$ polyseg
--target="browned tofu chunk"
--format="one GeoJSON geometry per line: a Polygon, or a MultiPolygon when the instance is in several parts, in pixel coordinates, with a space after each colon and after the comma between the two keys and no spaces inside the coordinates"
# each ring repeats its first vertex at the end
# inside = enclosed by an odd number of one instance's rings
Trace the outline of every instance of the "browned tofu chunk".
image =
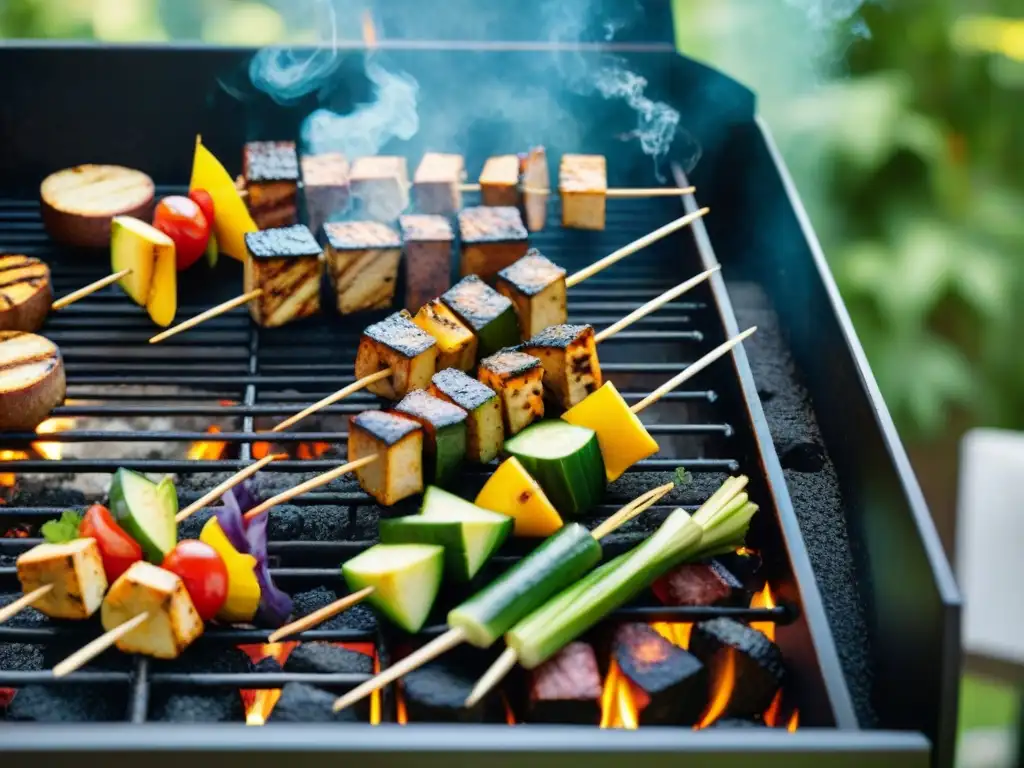
{"type": "Polygon", "coordinates": [[[600,155],[568,155],[563,155],[559,170],[559,188],[562,205],[562,222],[564,227],[591,230],[603,230],[605,226],[605,204],[607,188],[606,159],[600,155]]]}
{"type": "Polygon", "coordinates": [[[484,205],[491,206],[518,206],[520,200],[519,193],[519,158],[514,154],[488,157],[479,178],[479,182],[481,186],[481,198],[484,205]]]}
{"type": "Polygon", "coordinates": [[[549,399],[566,411],[602,386],[603,381],[596,346],[594,328],[589,325],[576,325],[562,324],[552,326],[535,335],[523,344],[523,351],[540,359],[544,369],[543,377],[545,392],[549,399]]]}
{"type": "Polygon", "coordinates": [[[352,163],[350,181],[351,194],[360,204],[359,214],[375,220],[393,222],[409,205],[409,186],[407,164],[404,157],[392,156],[360,157],[352,163]]]}
{"type": "Polygon", "coordinates": [[[327,153],[316,155],[309,155],[301,157],[301,166],[307,223],[313,233],[318,233],[325,222],[329,221],[331,217],[345,210],[349,203],[349,180],[350,168],[346,157],[340,153],[327,153]]]}
{"type": "Polygon", "coordinates": [[[533,147],[521,157],[522,205],[526,227],[531,232],[543,230],[547,217],[547,208],[551,193],[551,180],[544,147],[533,147]]]}
{"type": "Polygon", "coordinates": [[[289,226],[297,223],[297,195],[299,175],[298,158],[295,143],[286,141],[258,141],[245,144],[243,155],[243,177],[248,194],[247,205],[257,226],[261,229],[289,226]]]}
{"type": "Polygon", "coordinates": [[[398,232],[387,224],[371,221],[330,222],[324,226],[328,272],[336,297],[338,311],[343,315],[365,310],[391,307],[395,293],[401,252],[401,242],[398,232]]]}
{"type": "Polygon", "coordinates": [[[416,206],[421,213],[448,216],[454,215],[462,206],[462,198],[460,186],[465,177],[464,160],[462,155],[433,153],[425,153],[414,175],[414,187],[416,206]]]}
{"type": "Polygon", "coordinates": [[[258,288],[263,291],[262,295],[248,302],[250,313],[256,323],[264,327],[276,327],[318,313],[320,306],[320,288],[322,276],[321,248],[308,228],[302,224],[245,234],[245,240],[249,257],[245,260],[244,275],[245,293],[258,288]]]}
{"type": "Polygon", "coordinates": [[[16,562],[17,573],[23,592],[27,594],[45,586],[50,586],[50,591],[34,602],[33,607],[51,618],[83,620],[92,616],[100,607],[108,587],[101,556],[96,540],[91,538],[82,538],[61,544],[44,543],[36,546],[19,556],[16,562]]]}
{"type": "Polygon", "coordinates": [[[537,357],[511,349],[504,349],[480,361],[478,379],[497,393],[501,401],[503,419],[506,438],[516,434],[544,414],[543,378],[544,372],[541,362],[537,357]]]}
{"type": "Polygon", "coordinates": [[[435,215],[412,214],[399,217],[406,258],[406,308],[415,313],[424,305],[447,290],[451,284],[451,257],[454,234],[449,220],[445,216],[435,215]]]}
{"type": "Polygon", "coordinates": [[[410,390],[427,388],[436,369],[438,347],[435,339],[416,325],[408,311],[403,309],[368,327],[364,330],[357,352],[355,364],[355,374],[358,379],[391,368],[391,375],[369,385],[368,390],[380,396],[393,400],[402,399],[410,390]]]}
{"type": "Polygon", "coordinates": [[[530,249],[525,256],[499,272],[495,288],[502,294],[509,298],[515,306],[522,338],[528,339],[550,326],[567,322],[566,271],[546,258],[537,249],[530,249]]]}
{"type": "Polygon", "coordinates": [[[423,491],[423,458],[424,442],[422,425],[415,420],[395,413],[372,410],[350,417],[348,443],[348,460],[352,461],[368,456],[376,456],[377,460],[357,470],[356,475],[361,487],[381,504],[389,506],[423,491]]]}
{"type": "Polygon", "coordinates": [[[486,281],[492,282],[497,273],[524,255],[528,249],[528,234],[523,224],[519,211],[513,207],[480,206],[467,208],[460,212],[458,218],[461,241],[460,275],[464,276],[474,274],[486,281]]]}

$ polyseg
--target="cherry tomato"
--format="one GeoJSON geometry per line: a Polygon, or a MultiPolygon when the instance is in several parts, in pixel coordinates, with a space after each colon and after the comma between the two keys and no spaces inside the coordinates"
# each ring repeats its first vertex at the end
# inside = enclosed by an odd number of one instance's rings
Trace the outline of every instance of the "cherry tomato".
{"type": "Polygon", "coordinates": [[[215,221],[215,209],[212,197],[206,190],[197,188],[189,191],[188,197],[194,201],[201,209],[209,225],[212,227],[215,221]]]}
{"type": "Polygon", "coordinates": [[[181,196],[169,196],[161,200],[155,208],[153,226],[168,235],[175,242],[177,270],[181,271],[188,268],[204,254],[210,234],[211,228],[199,204],[189,198],[181,196]]]}
{"type": "Polygon", "coordinates": [[[109,510],[100,504],[93,504],[86,512],[79,526],[79,537],[95,539],[99,548],[108,582],[112,583],[134,563],[143,560],[142,548],[133,538],[118,525],[109,510]]]}
{"type": "Polygon", "coordinates": [[[205,621],[212,619],[222,607],[227,599],[229,582],[226,565],[214,548],[199,540],[183,540],[168,554],[162,564],[163,568],[176,574],[182,579],[200,617],[205,621]]]}

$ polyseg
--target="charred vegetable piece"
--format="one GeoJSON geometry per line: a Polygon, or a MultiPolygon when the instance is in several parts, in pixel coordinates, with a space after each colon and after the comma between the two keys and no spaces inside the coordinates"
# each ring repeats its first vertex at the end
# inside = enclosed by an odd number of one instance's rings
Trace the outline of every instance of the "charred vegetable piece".
{"type": "Polygon", "coordinates": [[[659,447],[639,419],[630,409],[613,384],[609,381],[563,414],[562,419],[571,424],[592,429],[597,433],[605,468],[607,481],[612,482],[622,475],[632,465],[658,452],[659,447]]]}
{"type": "Polygon", "coordinates": [[[467,440],[467,411],[444,400],[434,397],[424,390],[414,390],[405,396],[395,407],[396,412],[420,422],[424,429],[424,451],[423,462],[426,469],[427,478],[440,485],[448,483],[460,470],[465,460],[467,440]]]}
{"type": "Polygon", "coordinates": [[[295,142],[287,141],[258,141],[246,143],[243,153],[243,175],[248,195],[248,207],[257,225],[261,229],[290,226],[297,223],[297,198],[299,174],[299,165],[295,142]]]}
{"type": "Polygon", "coordinates": [[[562,204],[562,219],[563,227],[591,230],[603,230],[605,226],[605,217],[607,182],[606,161],[604,156],[567,154],[562,157],[559,170],[559,188],[562,204]]]}
{"type": "Polygon", "coordinates": [[[399,220],[406,258],[406,307],[411,312],[415,312],[434,297],[438,296],[450,287],[452,246],[454,235],[450,222],[446,217],[438,215],[409,214],[401,216],[399,220]]]}
{"type": "Polygon", "coordinates": [[[245,234],[245,241],[249,257],[245,262],[244,279],[244,290],[248,292],[258,288],[263,290],[262,295],[248,302],[250,313],[256,323],[264,327],[277,327],[318,313],[320,308],[320,287],[323,268],[320,258],[322,251],[311,231],[304,224],[245,234]]]}
{"type": "Polygon", "coordinates": [[[33,430],[48,417],[53,408],[61,404],[65,398],[66,384],[64,365],[60,351],[52,341],[39,335],[14,331],[0,331],[0,431],[33,430]]]}
{"type": "Polygon", "coordinates": [[[481,198],[484,205],[489,206],[517,206],[519,202],[519,177],[520,165],[519,158],[514,154],[489,157],[486,161],[479,177],[479,181],[481,188],[481,198]]]}
{"type": "Polygon", "coordinates": [[[319,232],[324,223],[330,220],[332,216],[345,210],[349,202],[349,184],[350,168],[346,157],[340,153],[326,153],[314,155],[304,155],[300,162],[307,221],[310,230],[315,233],[319,232]]]}
{"type": "Polygon", "coordinates": [[[510,348],[506,348],[480,361],[478,373],[480,381],[498,393],[502,406],[502,414],[506,435],[515,435],[544,414],[543,381],[543,368],[538,358],[510,348]]]}
{"type": "Polygon", "coordinates": [[[545,392],[562,410],[571,408],[599,389],[603,382],[593,326],[561,324],[549,327],[535,335],[522,345],[523,351],[540,359],[544,369],[544,382],[545,392]]]}
{"type": "Polygon", "coordinates": [[[514,518],[514,535],[521,537],[547,537],[557,532],[563,525],[562,519],[542,489],[516,458],[510,457],[501,463],[482,488],[474,502],[479,506],[514,518]]]}
{"type": "Polygon", "coordinates": [[[356,159],[352,165],[350,178],[351,194],[358,202],[361,212],[370,218],[380,221],[395,221],[407,207],[409,202],[409,185],[406,158],[397,156],[367,156],[356,159]]]}
{"type": "Polygon", "coordinates": [[[372,547],[343,564],[342,572],[349,589],[354,592],[367,587],[375,588],[367,600],[398,626],[411,633],[418,632],[426,621],[438,593],[444,568],[444,551],[442,547],[428,544],[381,544],[372,547]]]}
{"type": "Polygon", "coordinates": [[[554,325],[565,323],[567,319],[566,271],[552,262],[535,249],[530,249],[525,256],[499,272],[495,288],[512,301],[516,309],[522,337],[527,339],[554,325]]]}
{"type": "Polygon", "coordinates": [[[581,642],[572,642],[545,663],[531,671],[528,707],[528,720],[532,722],[555,723],[598,724],[601,711],[602,682],[594,649],[591,645],[581,642]]]}
{"type": "Polygon", "coordinates": [[[397,231],[385,224],[371,221],[330,222],[324,226],[328,271],[332,286],[335,291],[338,311],[343,315],[364,310],[385,308],[391,306],[394,297],[401,254],[401,241],[397,231]]]}
{"type": "Polygon", "coordinates": [[[48,314],[53,300],[49,267],[39,259],[23,255],[0,255],[0,330],[9,331],[35,332],[42,326],[48,314]]]}
{"type": "Polygon", "coordinates": [[[531,148],[520,160],[520,175],[523,187],[522,194],[522,205],[524,218],[528,231],[533,232],[542,230],[546,222],[551,183],[545,148],[538,146],[531,148]]]}
{"type": "Polygon", "coordinates": [[[414,175],[414,186],[416,206],[421,213],[448,216],[455,214],[462,206],[462,198],[460,186],[465,177],[464,158],[460,155],[435,153],[431,152],[424,155],[414,175]]]}
{"type": "Polygon", "coordinates": [[[480,651],[463,647],[455,650],[410,672],[402,678],[400,684],[409,723],[444,722],[504,722],[500,695],[498,691],[492,691],[472,708],[465,708],[465,701],[485,666],[484,660],[478,658],[480,651]]]}
{"type": "Polygon", "coordinates": [[[159,483],[154,483],[143,475],[120,467],[114,474],[109,492],[109,508],[119,525],[140,544],[147,559],[151,562],[158,564],[173,550],[177,542],[177,528],[175,517],[178,511],[178,503],[176,490],[170,478],[165,476],[159,483]]]}
{"type": "Polygon", "coordinates": [[[350,418],[348,445],[348,461],[372,455],[378,459],[356,471],[360,486],[380,503],[387,506],[421,492],[424,486],[423,471],[424,438],[423,429],[419,422],[401,415],[379,411],[365,411],[350,418]]]}
{"type": "Polygon", "coordinates": [[[653,584],[653,591],[660,601],[666,605],[679,606],[745,605],[748,601],[743,585],[717,559],[704,563],[683,564],[666,574],[653,584]]]}
{"type": "Polygon", "coordinates": [[[440,300],[468,327],[476,334],[478,341],[478,356],[483,357],[491,355],[503,348],[514,345],[519,341],[518,324],[514,307],[510,300],[491,288],[478,277],[474,275],[465,277],[440,296],[440,300]]]}
{"type": "Polygon", "coordinates": [[[461,244],[460,274],[464,276],[473,274],[489,282],[493,280],[497,273],[526,254],[528,247],[528,234],[523,224],[519,211],[513,207],[501,207],[484,206],[464,208],[458,216],[461,244]]]}
{"type": "Polygon", "coordinates": [[[504,429],[499,398],[494,390],[456,368],[447,368],[438,371],[432,378],[429,390],[431,395],[456,405],[468,412],[467,427],[467,460],[477,463],[488,463],[497,456],[504,442],[504,429]]]}
{"type": "Polygon", "coordinates": [[[393,372],[391,376],[370,385],[366,388],[377,395],[393,400],[400,399],[413,390],[426,388],[437,368],[438,347],[435,339],[415,324],[410,314],[404,309],[364,329],[357,352],[355,364],[355,374],[358,379],[390,367],[393,372]]]}
{"type": "Polygon", "coordinates": [[[17,574],[23,592],[27,594],[45,585],[52,585],[52,589],[33,603],[33,607],[49,617],[64,619],[87,619],[99,609],[108,586],[101,554],[96,541],[91,538],[83,538],[60,544],[42,543],[18,556],[16,563],[17,574]]]}
{"type": "Polygon", "coordinates": [[[528,472],[536,479],[556,508],[564,516],[576,516],[598,503],[605,489],[605,472],[596,433],[589,429],[571,425],[559,420],[550,420],[537,423],[506,442],[505,451],[519,460],[528,472]]]}

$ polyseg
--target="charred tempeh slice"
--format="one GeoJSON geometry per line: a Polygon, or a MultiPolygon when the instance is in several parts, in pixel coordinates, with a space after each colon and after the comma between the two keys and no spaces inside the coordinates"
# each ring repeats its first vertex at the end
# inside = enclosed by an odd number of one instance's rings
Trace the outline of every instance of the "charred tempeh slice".
{"type": "Polygon", "coordinates": [[[255,322],[264,327],[276,327],[318,313],[320,308],[320,289],[322,274],[321,248],[310,230],[304,224],[244,234],[249,257],[244,264],[244,288],[246,292],[259,288],[264,293],[247,304],[255,322]]]}
{"type": "Polygon", "coordinates": [[[475,463],[488,463],[498,455],[504,441],[504,430],[499,397],[494,390],[459,370],[452,368],[440,370],[432,377],[429,391],[434,396],[457,405],[468,413],[467,426],[468,431],[467,458],[475,463]]]}
{"type": "Polygon", "coordinates": [[[567,154],[562,157],[559,169],[559,188],[562,204],[562,222],[564,227],[591,230],[603,230],[605,226],[606,195],[607,189],[606,160],[602,155],[585,155],[567,154]]]}
{"type": "Polygon", "coordinates": [[[480,361],[478,375],[481,382],[497,392],[502,403],[502,414],[506,435],[513,436],[544,414],[543,379],[544,372],[540,359],[511,348],[506,348],[480,361]]]}
{"type": "Polygon", "coordinates": [[[465,372],[472,369],[476,361],[477,339],[474,333],[456,317],[454,313],[438,299],[433,299],[419,309],[414,318],[415,324],[435,338],[438,348],[437,369],[455,368],[465,372]]]}
{"type": "Polygon", "coordinates": [[[674,606],[745,605],[750,601],[743,584],[716,559],[703,563],[684,563],[658,579],[652,586],[654,593],[663,604],[674,606]]]}
{"type": "Polygon", "coordinates": [[[99,609],[108,586],[100,552],[96,541],[90,537],[61,544],[44,543],[32,548],[18,557],[16,564],[18,578],[23,592],[27,594],[45,585],[52,585],[52,589],[34,603],[33,607],[51,618],[86,620],[99,609]]]}
{"type": "Polygon", "coordinates": [[[515,345],[519,340],[518,324],[514,307],[510,300],[493,289],[476,276],[472,275],[464,278],[440,296],[440,300],[468,327],[476,334],[478,341],[478,356],[485,357],[506,347],[515,345]]]}
{"type": "Polygon", "coordinates": [[[784,678],[784,661],[780,649],[762,633],[744,624],[729,618],[718,618],[694,625],[690,641],[690,652],[699,658],[709,669],[712,679],[720,679],[725,664],[734,664],[734,690],[723,716],[738,718],[753,717],[764,712],[771,703],[784,678]]]}
{"type": "Polygon", "coordinates": [[[345,156],[340,153],[325,153],[314,155],[304,155],[300,161],[307,222],[312,232],[318,233],[322,225],[348,206],[350,193],[349,186],[350,166],[345,156]]]}
{"type": "Polygon", "coordinates": [[[474,274],[489,282],[503,269],[525,255],[528,249],[528,235],[519,212],[515,207],[501,207],[481,206],[463,209],[458,215],[461,243],[460,274],[464,276],[474,274]]]}
{"type": "Polygon", "coordinates": [[[409,206],[409,184],[406,158],[397,156],[373,156],[357,158],[352,164],[350,179],[351,193],[359,202],[362,212],[370,218],[382,221],[393,222],[409,206]]]}
{"type": "Polygon", "coordinates": [[[401,241],[397,231],[388,225],[373,221],[328,222],[324,227],[329,277],[336,296],[338,312],[344,315],[364,310],[388,308],[392,304],[396,288],[401,251],[401,241]]]}
{"type": "Polygon", "coordinates": [[[243,176],[248,195],[247,204],[254,221],[260,229],[290,226],[297,223],[297,195],[299,175],[299,165],[295,142],[287,141],[256,141],[245,144],[243,155],[243,176]]]}
{"type": "Polygon", "coordinates": [[[547,328],[567,321],[566,271],[548,259],[536,249],[531,248],[523,257],[499,272],[495,287],[501,293],[512,301],[516,308],[522,337],[528,339],[547,328]]]}
{"type": "Polygon", "coordinates": [[[460,186],[465,177],[464,158],[460,155],[435,153],[431,152],[424,155],[414,175],[414,185],[416,205],[419,211],[425,214],[436,214],[446,216],[454,215],[462,206],[462,198],[460,186]]]}
{"type": "Polygon", "coordinates": [[[545,149],[539,146],[531,148],[521,159],[522,204],[524,218],[528,231],[533,232],[542,230],[546,222],[551,183],[545,149]]]}
{"type": "Polygon", "coordinates": [[[486,206],[517,206],[519,202],[519,175],[520,167],[519,158],[514,154],[489,157],[486,161],[479,177],[482,203],[486,206]]]}
{"type": "Polygon", "coordinates": [[[431,299],[441,294],[450,287],[452,244],[455,236],[448,218],[437,215],[412,214],[400,216],[400,222],[406,258],[406,308],[414,313],[431,299]]]}
{"type": "Polygon", "coordinates": [[[467,448],[467,410],[430,394],[424,390],[415,390],[407,394],[395,407],[395,411],[420,423],[424,429],[424,449],[423,462],[425,469],[426,480],[444,486],[459,472],[465,460],[467,448]]]}
{"type": "Polygon", "coordinates": [[[698,658],[674,645],[647,624],[632,623],[619,626],[614,635],[613,654],[623,674],[647,695],[647,703],[640,708],[640,724],[693,724],[698,721],[707,703],[708,691],[708,673],[704,665],[698,658]]]}
{"type": "Polygon", "coordinates": [[[42,326],[49,312],[52,301],[52,292],[49,268],[43,261],[29,256],[9,254],[0,256],[0,330],[35,332],[42,326]]]}
{"type": "Polygon", "coordinates": [[[48,417],[52,409],[63,402],[66,391],[66,382],[63,362],[59,349],[50,340],[38,335],[16,331],[0,331],[0,431],[34,430],[37,425],[48,417]]]}
{"type": "Polygon", "coordinates": [[[423,389],[429,386],[430,378],[436,371],[438,349],[436,340],[417,326],[408,312],[403,309],[368,327],[364,330],[357,352],[355,364],[355,375],[359,379],[390,367],[393,371],[391,376],[371,384],[367,387],[373,393],[392,400],[398,400],[414,389],[423,389]]]}
{"type": "Polygon", "coordinates": [[[544,369],[544,386],[548,397],[566,410],[580,402],[602,385],[603,381],[597,353],[594,330],[591,325],[577,325],[563,324],[549,327],[534,336],[522,345],[522,350],[540,359],[544,369]]]}
{"type": "Polygon", "coordinates": [[[419,422],[399,414],[374,410],[366,411],[349,418],[348,461],[373,455],[378,459],[357,470],[356,474],[361,487],[383,505],[389,506],[423,491],[423,456],[424,444],[423,429],[419,422]]]}
{"type": "Polygon", "coordinates": [[[583,642],[572,642],[547,661],[530,672],[530,682],[527,718],[530,722],[596,724],[600,721],[601,709],[602,682],[593,646],[583,642]]]}

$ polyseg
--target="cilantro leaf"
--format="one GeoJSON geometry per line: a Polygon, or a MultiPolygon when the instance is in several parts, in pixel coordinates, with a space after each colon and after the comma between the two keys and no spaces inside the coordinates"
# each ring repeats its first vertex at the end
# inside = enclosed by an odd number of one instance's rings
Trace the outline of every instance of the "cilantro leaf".
{"type": "Polygon", "coordinates": [[[678,467],[674,472],[674,482],[677,487],[684,487],[690,484],[693,480],[692,474],[683,467],[678,467]]]}
{"type": "Polygon", "coordinates": [[[82,516],[72,511],[64,511],[59,520],[52,520],[43,524],[40,530],[45,540],[50,543],[59,544],[71,541],[77,538],[82,516]]]}

